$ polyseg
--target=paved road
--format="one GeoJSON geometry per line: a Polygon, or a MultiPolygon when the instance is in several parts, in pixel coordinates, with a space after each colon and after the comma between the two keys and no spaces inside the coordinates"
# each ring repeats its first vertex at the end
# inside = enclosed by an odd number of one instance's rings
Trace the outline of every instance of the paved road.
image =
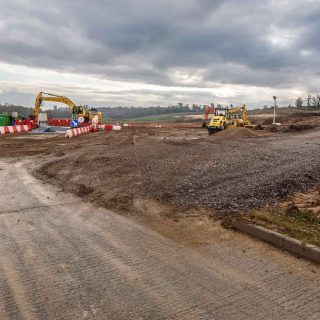
{"type": "Polygon", "coordinates": [[[306,261],[298,259],[264,244],[253,244],[254,240],[234,233],[235,240],[226,239],[208,247],[206,255],[197,253],[194,249],[184,248],[148,229],[111,212],[83,203],[73,196],[59,193],[53,187],[45,185],[30,176],[25,166],[20,163],[13,164],[1,161],[0,170],[0,319],[291,319],[320,319],[320,271],[318,267],[306,261]],[[247,252],[242,249],[245,244],[247,252]]]}

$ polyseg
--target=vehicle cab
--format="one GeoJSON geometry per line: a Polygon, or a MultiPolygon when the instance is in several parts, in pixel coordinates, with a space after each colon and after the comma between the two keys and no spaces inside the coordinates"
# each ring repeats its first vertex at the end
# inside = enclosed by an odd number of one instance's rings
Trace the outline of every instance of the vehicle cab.
{"type": "Polygon", "coordinates": [[[228,120],[225,116],[221,115],[217,115],[219,116],[213,116],[213,118],[212,118],[207,126],[207,131],[208,129],[209,134],[212,133],[226,129],[228,125],[228,120]]]}

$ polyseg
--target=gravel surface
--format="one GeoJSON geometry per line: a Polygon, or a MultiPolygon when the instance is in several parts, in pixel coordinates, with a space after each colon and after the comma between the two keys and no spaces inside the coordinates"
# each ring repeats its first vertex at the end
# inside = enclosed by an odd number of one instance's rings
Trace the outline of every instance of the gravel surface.
{"type": "Polygon", "coordinates": [[[114,133],[106,137],[104,133],[95,137],[95,144],[80,148],[74,148],[59,160],[55,160],[42,168],[40,176],[45,176],[52,183],[56,183],[66,191],[70,191],[104,207],[132,212],[136,199],[152,199],[186,208],[203,208],[210,211],[226,214],[269,205],[276,205],[279,200],[296,191],[305,191],[320,183],[320,147],[320,130],[308,130],[297,133],[277,134],[252,138],[227,139],[222,137],[208,136],[204,130],[176,129],[129,128],[119,133],[114,133]]]}
{"type": "Polygon", "coordinates": [[[216,153],[212,147],[212,159],[203,164],[195,166],[190,174],[186,176],[172,193],[172,199],[177,202],[190,205],[197,202],[224,212],[229,211],[245,211],[249,209],[264,206],[268,204],[275,205],[277,201],[296,191],[306,191],[320,182],[320,164],[319,160],[320,152],[319,130],[298,135],[275,136],[262,139],[242,139],[220,145],[216,153]],[[181,196],[188,193],[188,197],[181,196]]]}

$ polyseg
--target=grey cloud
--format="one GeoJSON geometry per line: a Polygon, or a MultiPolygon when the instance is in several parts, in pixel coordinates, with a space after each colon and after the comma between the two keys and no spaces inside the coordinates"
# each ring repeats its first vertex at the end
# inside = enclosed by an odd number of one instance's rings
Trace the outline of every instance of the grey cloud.
{"type": "Polygon", "coordinates": [[[173,0],[154,1],[138,0],[134,1],[126,0],[111,1],[105,0],[80,1],[46,0],[39,2],[28,0],[0,1],[0,61],[5,62],[72,72],[94,74],[101,78],[151,83],[174,86],[182,84],[172,77],[171,70],[182,68],[192,73],[204,69],[204,78],[192,86],[205,87],[213,82],[260,86],[299,87],[307,85],[298,76],[302,71],[304,76],[312,81],[318,71],[320,47],[319,37],[320,17],[320,1],[285,1],[227,0],[223,1],[201,0],[173,0]],[[294,38],[288,45],[281,45],[282,38],[288,34],[294,38]],[[301,50],[310,50],[312,54],[307,57],[301,54],[301,50]],[[279,43],[272,44],[272,36],[279,37],[279,43]]]}

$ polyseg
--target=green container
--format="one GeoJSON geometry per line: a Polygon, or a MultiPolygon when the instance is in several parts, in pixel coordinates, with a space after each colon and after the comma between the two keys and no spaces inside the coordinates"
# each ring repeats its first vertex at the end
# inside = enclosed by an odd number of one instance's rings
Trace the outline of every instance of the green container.
{"type": "Polygon", "coordinates": [[[0,114],[0,126],[9,126],[10,124],[10,115],[7,113],[2,113],[4,114],[0,114]]]}

